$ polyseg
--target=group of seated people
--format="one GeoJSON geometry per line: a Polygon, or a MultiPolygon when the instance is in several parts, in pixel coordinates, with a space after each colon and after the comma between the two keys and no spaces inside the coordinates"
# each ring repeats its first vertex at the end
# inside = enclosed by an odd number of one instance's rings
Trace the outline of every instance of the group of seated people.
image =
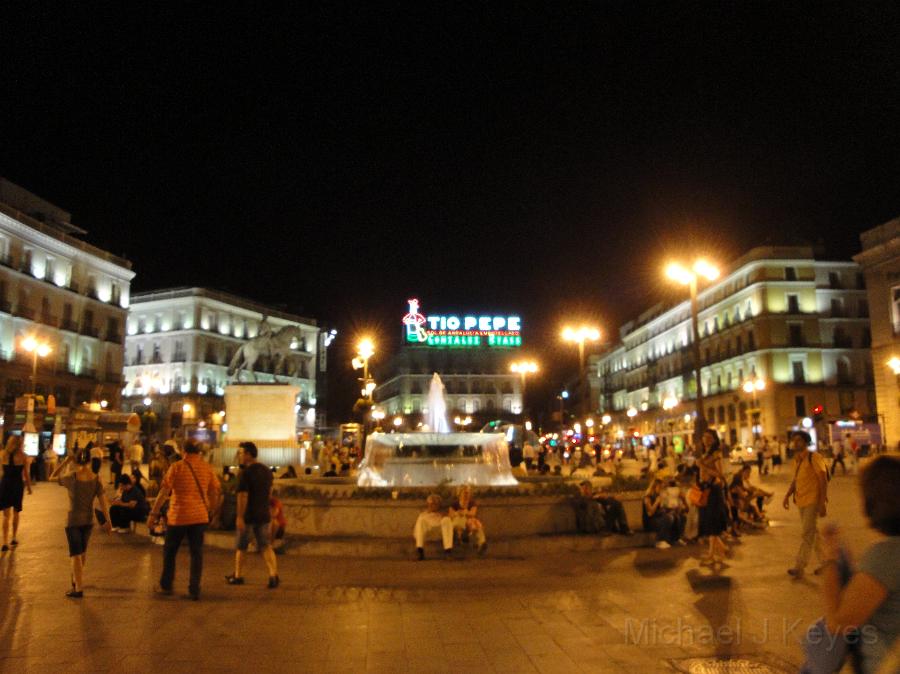
{"type": "Polygon", "coordinates": [[[149,511],[149,506],[144,488],[137,477],[123,473],[118,477],[117,490],[109,508],[111,523],[113,530],[120,533],[131,533],[132,524],[146,521],[149,511]]]}
{"type": "Polygon", "coordinates": [[[437,494],[430,494],[426,500],[427,510],[419,514],[414,526],[413,533],[419,561],[425,558],[424,544],[428,536],[440,533],[444,556],[449,558],[455,542],[466,544],[473,538],[479,555],[484,555],[487,549],[486,537],[483,526],[477,515],[477,505],[472,496],[471,486],[465,485],[459,488],[456,498],[446,512],[443,510],[441,497],[437,494]]]}

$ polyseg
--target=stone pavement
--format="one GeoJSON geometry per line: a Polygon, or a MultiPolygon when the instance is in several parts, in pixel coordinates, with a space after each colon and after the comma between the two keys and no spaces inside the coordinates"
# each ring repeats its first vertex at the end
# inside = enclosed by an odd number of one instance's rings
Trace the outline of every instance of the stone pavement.
{"type": "MultiPolygon", "coordinates": [[[[515,559],[428,560],[424,562],[339,558],[279,557],[282,587],[267,591],[263,560],[251,555],[245,570],[248,585],[229,588],[223,581],[233,559],[229,551],[207,548],[201,602],[154,597],[150,591],[161,570],[161,548],[138,536],[94,532],[86,569],[85,598],[80,601],[67,599],[68,563],[64,534],[65,490],[42,482],[26,500],[18,550],[0,555],[0,672],[162,671],[347,672],[689,672],[689,659],[702,656],[745,657],[768,663],[771,671],[795,671],[799,663],[798,634],[821,613],[818,576],[795,582],[786,575],[799,543],[797,512],[784,513],[779,504],[790,476],[784,474],[762,481],[777,492],[769,513],[776,519],[768,531],[744,536],[725,569],[718,574],[698,565],[699,547],[572,552],[515,559]]],[[[831,484],[830,518],[840,522],[857,551],[874,538],[864,525],[854,477],[838,477],[831,484]]],[[[186,589],[188,555],[185,547],[180,553],[176,590],[186,589]]]]}

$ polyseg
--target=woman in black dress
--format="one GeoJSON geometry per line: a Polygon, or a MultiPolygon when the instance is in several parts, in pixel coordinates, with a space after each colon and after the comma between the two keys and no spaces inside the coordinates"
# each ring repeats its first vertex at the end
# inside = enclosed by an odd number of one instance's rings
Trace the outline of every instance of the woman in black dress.
{"type": "Polygon", "coordinates": [[[703,452],[696,463],[699,469],[700,489],[709,491],[706,505],[699,508],[699,536],[708,538],[709,542],[708,555],[700,562],[706,564],[723,564],[727,548],[721,538],[728,526],[727,502],[724,489],[726,484],[721,452],[717,433],[711,429],[707,429],[702,436],[703,452]]]}
{"type": "Polygon", "coordinates": [[[17,537],[19,522],[19,514],[22,510],[23,497],[26,489],[28,494],[32,493],[29,471],[31,460],[24,452],[23,447],[22,437],[13,435],[8,439],[5,450],[0,453],[0,461],[3,473],[0,479],[0,508],[3,514],[3,538],[2,551],[5,552],[18,544],[17,537]],[[10,523],[12,523],[12,541],[9,537],[10,529],[10,523]]]}

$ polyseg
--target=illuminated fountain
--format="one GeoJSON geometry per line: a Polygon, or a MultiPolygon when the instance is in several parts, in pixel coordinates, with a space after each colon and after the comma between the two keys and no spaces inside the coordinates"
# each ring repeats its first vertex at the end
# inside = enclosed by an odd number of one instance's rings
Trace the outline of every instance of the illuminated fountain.
{"type": "Polygon", "coordinates": [[[366,487],[433,486],[443,483],[483,486],[518,484],[511,471],[507,441],[503,433],[466,433],[450,432],[447,419],[443,383],[436,372],[430,383],[425,431],[398,433],[373,433],[367,438],[365,456],[359,470],[358,485],[366,487]]]}

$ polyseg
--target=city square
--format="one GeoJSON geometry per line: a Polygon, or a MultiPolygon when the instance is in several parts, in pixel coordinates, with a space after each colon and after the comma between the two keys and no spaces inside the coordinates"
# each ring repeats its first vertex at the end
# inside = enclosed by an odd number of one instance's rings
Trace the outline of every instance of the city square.
{"type": "MultiPolygon", "coordinates": [[[[768,665],[770,672],[796,671],[802,658],[797,642],[803,630],[822,613],[819,576],[793,582],[786,574],[800,539],[797,513],[772,509],[772,526],[735,544],[726,569],[715,572],[698,564],[698,546],[661,551],[650,547],[545,556],[425,561],[302,556],[289,553],[280,557],[283,584],[276,593],[265,589],[263,564],[252,561],[246,587],[230,588],[222,580],[230,565],[230,552],[207,547],[204,561],[203,600],[198,604],[152,594],[161,563],[161,550],[142,535],[95,534],[83,604],[61,603],[68,571],[61,528],[65,493],[54,485],[41,483],[26,503],[19,549],[2,557],[2,592],[9,597],[2,620],[7,639],[0,660],[2,671],[144,671],[152,666],[172,671],[241,671],[249,662],[262,671],[685,672],[694,659],[730,658],[768,665]]],[[[861,517],[855,477],[838,475],[831,483],[830,518],[840,524],[855,552],[873,540],[861,517]]],[[[784,475],[764,480],[780,500],[789,480],[784,475]]],[[[186,582],[187,563],[180,564],[176,581],[179,591],[186,582]]]]}
{"type": "Polygon", "coordinates": [[[811,5],[704,0],[691,3],[607,0],[583,4],[295,3],[239,7],[187,3],[84,5],[35,1],[3,11],[5,104],[0,111],[0,671],[470,672],[900,673],[900,39],[900,3],[841,1],[811,5]]]}

